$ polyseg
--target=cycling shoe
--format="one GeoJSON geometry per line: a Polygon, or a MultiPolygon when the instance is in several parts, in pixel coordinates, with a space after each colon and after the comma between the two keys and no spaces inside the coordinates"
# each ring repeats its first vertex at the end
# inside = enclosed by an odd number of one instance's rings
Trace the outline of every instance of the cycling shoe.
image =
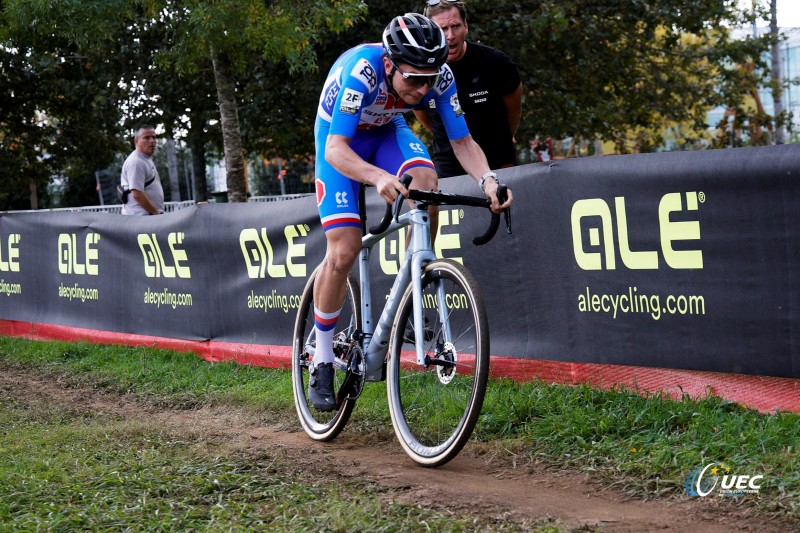
{"type": "Polygon", "coordinates": [[[308,387],[308,393],[310,401],[313,407],[318,410],[324,412],[332,411],[336,409],[337,405],[333,388],[334,374],[334,369],[332,363],[324,363],[322,364],[313,366],[309,373],[310,377],[308,387]]]}

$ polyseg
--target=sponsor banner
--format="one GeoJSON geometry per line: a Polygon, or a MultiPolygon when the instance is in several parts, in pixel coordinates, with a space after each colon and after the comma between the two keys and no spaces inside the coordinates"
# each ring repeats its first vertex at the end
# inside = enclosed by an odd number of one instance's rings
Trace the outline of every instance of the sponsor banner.
{"type": "MultiPolygon", "coordinates": [[[[493,354],[521,358],[702,370],[800,378],[798,307],[800,271],[800,146],[788,146],[573,159],[501,170],[499,177],[513,188],[515,199],[511,236],[502,227],[492,243],[476,248],[470,241],[488,226],[489,212],[475,208],[442,206],[436,254],[462,262],[474,273],[489,309],[493,354]]],[[[129,217],[99,213],[11,213],[0,216],[0,319],[181,339],[289,346],[296,312],[306,279],[324,257],[325,241],[313,197],[272,203],[198,205],[158,217],[129,217]]],[[[405,253],[405,237],[393,234],[372,251],[373,307],[379,311],[405,253]]],[[[440,187],[448,193],[481,194],[474,180],[462,177],[443,180],[440,187]]],[[[377,223],[386,205],[370,189],[367,194],[369,225],[377,223]]]]}

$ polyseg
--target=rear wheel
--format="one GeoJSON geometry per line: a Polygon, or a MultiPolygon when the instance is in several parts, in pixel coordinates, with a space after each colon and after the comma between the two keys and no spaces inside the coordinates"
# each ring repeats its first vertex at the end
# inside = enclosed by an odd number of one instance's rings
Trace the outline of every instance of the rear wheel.
{"type": "Polygon", "coordinates": [[[318,411],[311,405],[308,395],[309,370],[311,366],[316,347],[313,292],[314,284],[319,268],[317,268],[308,280],[301,299],[294,330],[292,354],[292,376],[294,400],[299,419],[304,430],[313,440],[326,441],[334,439],[342,430],[348,421],[363,382],[363,355],[356,335],[361,329],[360,302],[360,293],[354,276],[350,274],[347,279],[344,304],[335,328],[334,339],[335,367],[334,384],[338,406],[335,411],[327,412],[318,411]]]}
{"type": "Polygon", "coordinates": [[[387,375],[387,389],[391,417],[396,434],[403,448],[412,459],[425,466],[440,466],[455,457],[467,442],[480,415],[488,377],[489,353],[488,321],[482,299],[473,276],[461,264],[448,260],[438,260],[427,264],[422,273],[423,324],[414,324],[411,285],[402,298],[394,326],[387,375]],[[417,364],[413,332],[416,326],[424,329],[424,365],[417,364]]]}

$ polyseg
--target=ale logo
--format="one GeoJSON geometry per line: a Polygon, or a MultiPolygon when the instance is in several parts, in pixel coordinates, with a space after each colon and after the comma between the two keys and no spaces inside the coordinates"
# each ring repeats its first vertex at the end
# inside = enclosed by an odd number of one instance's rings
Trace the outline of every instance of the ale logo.
{"type": "Polygon", "coordinates": [[[71,233],[67,233],[59,234],[58,241],[58,261],[59,273],[64,274],[88,275],[95,276],[99,275],[98,258],[98,245],[100,238],[100,234],[92,232],[87,234],[83,240],[79,245],[77,234],[71,233]]]}
{"type": "Polygon", "coordinates": [[[156,234],[137,234],[137,240],[144,259],[144,269],[146,277],[155,278],[161,277],[168,278],[192,278],[186,251],[181,247],[185,237],[184,232],[172,232],[167,235],[167,248],[163,250],[156,234]]]}
{"type": "Polygon", "coordinates": [[[252,279],[267,278],[283,278],[288,276],[302,278],[307,277],[307,268],[305,263],[295,260],[306,257],[306,244],[298,241],[308,236],[310,229],[307,225],[289,225],[284,227],[283,234],[284,241],[279,243],[280,247],[285,245],[286,253],[285,264],[279,263],[276,259],[274,250],[267,233],[267,228],[247,228],[241,231],[239,238],[240,246],[245,261],[248,277],[252,279]]]}
{"type": "Polygon", "coordinates": [[[578,266],[585,270],[602,270],[605,257],[605,269],[616,270],[616,250],[618,250],[623,263],[628,269],[659,269],[659,256],[672,269],[703,269],[702,250],[692,248],[692,244],[682,241],[700,241],[700,223],[696,220],[672,220],[673,213],[681,213],[681,218],[689,218],[706,199],[703,192],[685,192],[664,194],[659,203],[658,212],[660,250],[650,250],[632,251],[629,244],[629,224],[624,197],[615,197],[614,202],[614,217],[609,205],[600,198],[579,200],[572,206],[571,219],[574,255],[578,266]],[[601,251],[587,251],[582,229],[582,221],[587,218],[599,220],[599,224],[588,227],[589,249],[601,247],[601,251]],[[616,235],[613,229],[616,220],[616,235]],[[680,243],[676,249],[675,243],[680,243]]]}
{"type": "MultiPolygon", "coordinates": [[[[464,209],[452,209],[450,210],[441,210],[439,214],[439,222],[434,252],[437,257],[442,258],[447,254],[448,258],[463,264],[463,257],[452,255],[451,250],[461,250],[460,236],[457,232],[458,228],[454,228],[454,232],[445,231],[445,228],[459,225],[465,216],[464,209]]],[[[390,276],[397,274],[405,258],[407,232],[401,231],[386,237],[379,242],[379,262],[383,273],[390,276]]]]}
{"type": "Polygon", "coordinates": [[[4,239],[0,238],[0,272],[20,272],[19,256],[20,258],[19,245],[21,239],[21,235],[17,233],[11,233],[4,239]]]}

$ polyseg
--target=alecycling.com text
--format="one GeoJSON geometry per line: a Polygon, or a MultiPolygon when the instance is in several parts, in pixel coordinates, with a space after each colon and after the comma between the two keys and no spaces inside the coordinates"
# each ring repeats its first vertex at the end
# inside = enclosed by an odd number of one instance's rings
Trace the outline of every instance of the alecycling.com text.
{"type": "Polygon", "coordinates": [[[667,295],[649,294],[639,293],[638,287],[629,287],[627,292],[613,294],[592,292],[590,287],[586,287],[585,292],[578,295],[578,308],[581,312],[609,314],[614,319],[621,315],[634,314],[649,314],[653,320],[658,320],[665,315],[705,315],[706,311],[704,297],[699,295],[667,295]]]}
{"type": "Polygon", "coordinates": [[[174,309],[180,306],[192,306],[193,302],[191,293],[173,293],[167,287],[158,292],[154,292],[148,287],[144,294],[144,303],[154,305],[159,308],[163,305],[172,307],[174,309]]]}
{"type": "Polygon", "coordinates": [[[77,283],[71,286],[66,286],[61,282],[58,288],[58,297],[65,298],[70,300],[79,300],[82,302],[89,300],[99,300],[99,290],[95,288],[82,287],[77,283]]]}
{"type": "Polygon", "coordinates": [[[283,313],[288,314],[290,310],[295,310],[299,308],[301,295],[289,295],[281,294],[273,289],[270,293],[258,294],[252,290],[248,296],[247,301],[247,307],[250,309],[261,309],[266,313],[272,309],[283,311],[283,313]]]}
{"type": "Polygon", "coordinates": [[[0,279],[0,294],[5,294],[6,296],[22,294],[22,285],[17,283],[7,283],[4,279],[0,279]]]}

